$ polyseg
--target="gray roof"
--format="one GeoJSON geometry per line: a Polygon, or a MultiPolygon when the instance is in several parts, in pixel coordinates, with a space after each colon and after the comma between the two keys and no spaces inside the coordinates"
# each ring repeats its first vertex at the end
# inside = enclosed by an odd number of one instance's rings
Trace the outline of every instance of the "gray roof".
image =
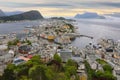
{"type": "Polygon", "coordinates": [[[58,49],[57,52],[60,53],[72,53],[72,50],[66,49],[58,49]]]}

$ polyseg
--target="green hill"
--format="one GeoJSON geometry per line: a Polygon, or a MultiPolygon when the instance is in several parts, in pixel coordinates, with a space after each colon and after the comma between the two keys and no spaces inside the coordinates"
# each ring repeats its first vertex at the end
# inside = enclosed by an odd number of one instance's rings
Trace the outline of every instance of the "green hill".
{"type": "Polygon", "coordinates": [[[37,12],[39,11],[33,10],[31,11],[25,12],[21,14],[14,15],[10,16],[0,17],[0,20],[5,21],[14,21],[27,20],[32,20],[43,19],[43,15],[42,17],[41,13],[37,12]]]}

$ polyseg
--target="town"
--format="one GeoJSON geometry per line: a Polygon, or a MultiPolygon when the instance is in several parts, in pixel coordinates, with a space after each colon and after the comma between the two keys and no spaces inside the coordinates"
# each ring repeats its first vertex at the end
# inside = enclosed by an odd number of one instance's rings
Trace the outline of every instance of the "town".
{"type": "MultiPolygon", "coordinates": [[[[40,56],[41,61],[45,63],[45,64],[49,63],[53,61],[55,64],[54,60],[54,56],[57,54],[61,59],[63,64],[67,63],[70,60],[72,60],[76,62],[77,64],[77,68],[75,72],[79,77],[79,79],[77,80],[120,80],[120,41],[115,41],[112,39],[99,39],[97,43],[97,44],[90,43],[87,45],[82,49],[81,49],[78,47],[68,45],[70,44],[78,37],[79,37],[78,33],[76,32],[76,28],[74,25],[74,21],[64,20],[57,20],[55,19],[51,20],[47,19],[49,20],[43,20],[40,25],[26,26],[23,32],[17,33],[12,33],[8,34],[0,35],[0,72],[1,76],[4,75],[4,72],[7,67],[8,64],[13,64],[16,66],[18,66],[26,63],[31,60],[34,56],[40,56]]],[[[72,76],[71,74],[70,80],[75,80],[74,73],[72,76]]],[[[87,36],[89,38],[93,39],[93,37],[87,36]]],[[[68,80],[70,79],[66,79],[64,80],[68,80]]]]}

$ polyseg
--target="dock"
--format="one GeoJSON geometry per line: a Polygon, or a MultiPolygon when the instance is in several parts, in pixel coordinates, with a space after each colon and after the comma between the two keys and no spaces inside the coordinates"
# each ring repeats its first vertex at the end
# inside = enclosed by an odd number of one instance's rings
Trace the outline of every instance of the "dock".
{"type": "Polygon", "coordinates": [[[65,35],[65,36],[76,37],[85,37],[93,39],[93,38],[94,37],[85,35],[81,35],[78,33],[68,33],[66,34],[65,35]]]}

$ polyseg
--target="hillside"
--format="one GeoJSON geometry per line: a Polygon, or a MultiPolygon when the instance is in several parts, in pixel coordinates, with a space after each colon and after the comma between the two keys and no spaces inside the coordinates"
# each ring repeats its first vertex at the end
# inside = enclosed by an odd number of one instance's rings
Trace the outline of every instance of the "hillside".
{"type": "Polygon", "coordinates": [[[87,19],[105,19],[105,17],[97,14],[97,13],[90,12],[86,12],[82,14],[79,14],[75,15],[74,19],[75,18],[79,18],[78,19],[82,18],[87,19]]]}
{"type": "Polygon", "coordinates": [[[5,14],[1,9],[0,12],[0,17],[7,16],[5,14]]]}
{"type": "Polygon", "coordinates": [[[14,15],[10,16],[0,17],[0,20],[7,21],[13,21],[26,20],[30,20],[43,19],[43,16],[37,11],[33,10],[31,11],[25,12],[21,14],[14,15]]]}

